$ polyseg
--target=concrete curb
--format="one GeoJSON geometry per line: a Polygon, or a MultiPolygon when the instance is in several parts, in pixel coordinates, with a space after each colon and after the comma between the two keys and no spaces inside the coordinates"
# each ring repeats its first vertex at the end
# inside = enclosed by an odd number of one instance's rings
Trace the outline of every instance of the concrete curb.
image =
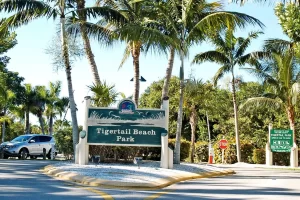
{"type": "Polygon", "coordinates": [[[231,175],[236,173],[232,170],[228,170],[216,171],[201,173],[186,173],[178,174],[172,177],[162,178],[152,182],[147,183],[125,182],[107,180],[101,179],[85,176],[79,175],[75,173],[70,172],[66,172],[62,170],[57,169],[49,164],[41,170],[48,175],[61,178],[61,179],[90,186],[99,186],[109,188],[137,189],[151,190],[160,189],[179,182],[189,180],[203,178],[207,178],[220,176],[231,175]]]}

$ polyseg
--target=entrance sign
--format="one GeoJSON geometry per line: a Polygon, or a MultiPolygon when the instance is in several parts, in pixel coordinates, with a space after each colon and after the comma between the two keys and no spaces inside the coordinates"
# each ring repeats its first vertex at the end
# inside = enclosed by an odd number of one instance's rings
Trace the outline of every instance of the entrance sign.
{"type": "Polygon", "coordinates": [[[124,146],[146,146],[161,147],[161,136],[167,136],[167,131],[165,114],[165,110],[161,109],[136,109],[135,103],[129,99],[123,99],[116,108],[94,108],[90,107],[88,108],[87,129],[87,144],[124,146]]]}
{"type": "Polygon", "coordinates": [[[270,147],[272,152],[290,152],[292,147],[293,147],[293,131],[291,130],[274,130],[274,129],[270,131],[270,147]]]}

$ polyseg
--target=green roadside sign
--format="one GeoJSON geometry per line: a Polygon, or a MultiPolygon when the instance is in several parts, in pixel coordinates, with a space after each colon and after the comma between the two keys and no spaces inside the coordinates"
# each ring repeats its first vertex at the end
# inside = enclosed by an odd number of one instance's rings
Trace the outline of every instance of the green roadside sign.
{"type": "Polygon", "coordinates": [[[270,135],[270,147],[272,152],[290,152],[293,145],[293,131],[291,130],[276,130],[272,129],[270,135]]]}

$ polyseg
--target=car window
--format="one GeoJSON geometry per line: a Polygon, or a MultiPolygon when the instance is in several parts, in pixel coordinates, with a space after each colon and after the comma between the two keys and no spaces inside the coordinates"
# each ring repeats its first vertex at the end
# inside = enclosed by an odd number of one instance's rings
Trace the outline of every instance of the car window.
{"type": "Polygon", "coordinates": [[[39,142],[39,136],[35,136],[33,137],[29,140],[34,140],[35,142],[39,142]]]}
{"type": "Polygon", "coordinates": [[[49,142],[51,139],[51,137],[47,136],[39,136],[40,142],[49,142]]]}
{"type": "Polygon", "coordinates": [[[12,142],[23,142],[28,140],[32,137],[27,135],[21,135],[23,136],[19,136],[11,141],[12,142]]]}

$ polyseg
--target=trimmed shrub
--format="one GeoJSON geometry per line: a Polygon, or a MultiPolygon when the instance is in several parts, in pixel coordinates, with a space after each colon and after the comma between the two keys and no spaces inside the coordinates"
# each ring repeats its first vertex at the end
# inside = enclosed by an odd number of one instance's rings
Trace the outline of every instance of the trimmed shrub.
{"type": "MultiPolygon", "coordinates": [[[[180,154],[180,158],[182,161],[188,158],[190,154],[190,146],[191,146],[189,141],[183,139],[182,141],[181,139],[180,154]]],[[[169,148],[170,146],[173,150],[175,147],[175,143],[176,139],[169,139],[169,148]]]]}
{"type": "Polygon", "coordinates": [[[265,154],[265,149],[254,149],[253,151],[253,155],[252,159],[255,164],[265,164],[266,160],[265,162],[265,156],[266,152],[265,154]]]}
{"type": "Polygon", "coordinates": [[[245,143],[247,144],[241,144],[241,162],[252,163],[253,163],[253,154],[254,146],[251,144],[245,143]]]}
{"type": "Polygon", "coordinates": [[[208,143],[206,142],[199,142],[195,143],[195,152],[196,162],[207,162],[209,157],[208,152],[209,154],[208,143]]]}

